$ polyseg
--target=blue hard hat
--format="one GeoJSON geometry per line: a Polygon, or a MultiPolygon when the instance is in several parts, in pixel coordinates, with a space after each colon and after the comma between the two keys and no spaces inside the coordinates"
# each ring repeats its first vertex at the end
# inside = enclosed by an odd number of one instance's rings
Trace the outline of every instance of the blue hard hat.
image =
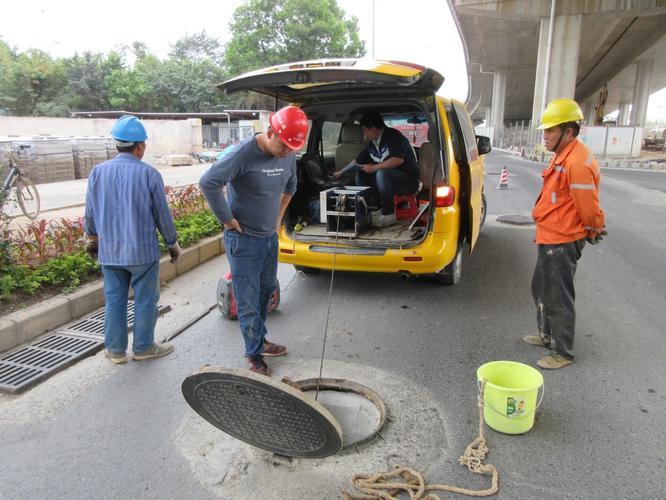
{"type": "Polygon", "coordinates": [[[145,127],[137,117],[129,115],[121,116],[114,125],[111,132],[113,138],[118,141],[127,142],[144,142],[147,138],[147,133],[145,127]]]}

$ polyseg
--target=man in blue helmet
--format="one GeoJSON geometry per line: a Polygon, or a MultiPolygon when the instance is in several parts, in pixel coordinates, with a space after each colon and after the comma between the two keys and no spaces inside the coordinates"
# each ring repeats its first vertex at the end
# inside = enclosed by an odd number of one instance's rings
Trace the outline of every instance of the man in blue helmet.
{"type": "Polygon", "coordinates": [[[104,276],[105,310],[105,343],[107,359],[116,364],[127,362],[128,332],[127,310],[129,287],[134,288],[134,319],[133,360],[146,360],[167,355],[174,350],[170,343],[154,343],[154,331],[157,318],[157,302],[159,298],[159,261],[160,255],[156,230],[163,236],[168,247],[172,263],[177,260],[181,252],[173,219],[168,206],[162,177],[156,169],[141,161],[146,150],[147,132],[138,117],[126,115],[118,119],[112,129],[112,136],[115,140],[119,156],[93,167],[88,180],[84,227],[87,237],[86,251],[99,261],[104,276]]]}

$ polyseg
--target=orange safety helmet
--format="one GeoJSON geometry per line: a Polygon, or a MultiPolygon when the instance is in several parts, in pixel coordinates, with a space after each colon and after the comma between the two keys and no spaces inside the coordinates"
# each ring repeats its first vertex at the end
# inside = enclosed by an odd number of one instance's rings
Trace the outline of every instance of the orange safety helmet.
{"type": "Polygon", "coordinates": [[[304,145],[308,128],[308,120],[306,114],[299,108],[295,106],[287,106],[271,114],[269,118],[269,122],[271,127],[286,146],[293,150],[298,150],[304,145]]]}

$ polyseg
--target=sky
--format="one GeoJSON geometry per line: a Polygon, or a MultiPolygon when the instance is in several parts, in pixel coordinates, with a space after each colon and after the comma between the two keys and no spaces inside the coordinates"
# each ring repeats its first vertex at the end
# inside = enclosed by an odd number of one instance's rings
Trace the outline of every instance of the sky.
{"type": "MultiPolygon", "coordinates": [[[[8,44],[21,50],[32,48],[42,49],[53,56],[65,57],[82,51],[104,52],[137,41],[145,42],[152,52],[160,57],[166,57],[171,44],[184,35],[198,33],[204,30],[224,44],[229,40],[229,25],[235,8],[242,4],[244,0],[228,0],[218,1],[190,0],[174,3],[168,7],[151,2],[123,0],[100,4],[89,0],[13,0],[2,4],[0,19],[0,35],[8,44]]],[[[378,59],[401,60],[422,64],[434,68],[445,76],[445,82],[438,93],[465,101],[468,91],[466,68],[462,44],[446,0],[338,0],[338,5],[350,15],[358,17],[361,40],[365,40],[368,55],[378,59]]],[[[666,122],[666,88],[651,96],[648,108],[648,119],[660,118],[666,122]]]]}

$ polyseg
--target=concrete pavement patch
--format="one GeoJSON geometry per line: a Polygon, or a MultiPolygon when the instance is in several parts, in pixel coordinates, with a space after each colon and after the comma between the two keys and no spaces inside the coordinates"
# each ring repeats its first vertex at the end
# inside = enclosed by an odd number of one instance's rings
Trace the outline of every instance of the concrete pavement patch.
{"type": "MultiPolygon", "coordinates": [[[[449,450],[446,414],[438,404],[433,394],[415,381],[367,365],[326,360],[326,375],[362,383],[378,393],[385,402],[392,421],[382,432],[382,437],[371,442],[322,459],[294,459],[285,465],[274,466],[271,453],[251,446],[224,433],[193,412],[187,412],[176,435],[176,445],[190,465],[194,478],[214,495],[225,498],[246,498],[249,484],[253,492],[279,491],[282,498],[337,498],[341,490],[351,491],[350,480],[354,473],[371,473],[391,470],[394,465],[410,465],[424,472],[443,464],[456,468],[458,458],[463,449],[449,450]]],[[[276,361],[272,366],[275,380],[287,375],[293,380],[308,378],[317,373],[319,365],[317,360],[292,359],[280,367],[276,361]]],[[[475,395],[470,395],[469,399],[461,403],[473,409],[476,403],[475,395]]],[[[474,435],[475,423],[470,425],[470,436],[474,435]]]]}

